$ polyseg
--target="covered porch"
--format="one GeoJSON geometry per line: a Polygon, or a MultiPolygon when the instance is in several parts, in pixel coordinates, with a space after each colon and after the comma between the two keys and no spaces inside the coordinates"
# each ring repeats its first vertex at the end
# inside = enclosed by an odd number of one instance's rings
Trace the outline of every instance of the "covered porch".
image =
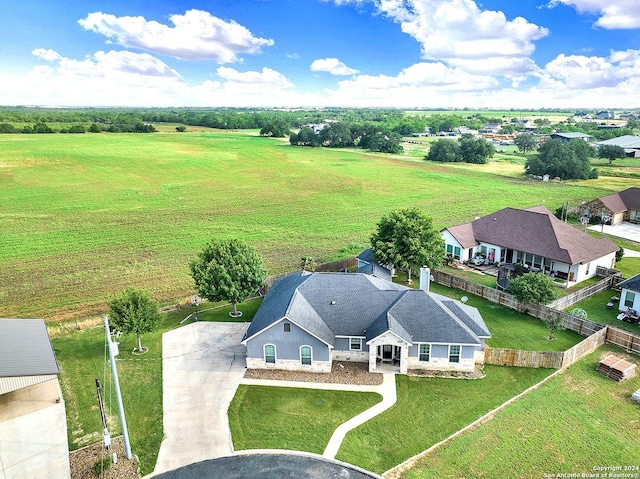
{"type": "Polygon", "coordinates": [[[389,331],[376,338],[368,342],[369,348],[369,372],[390,372],[403,374],[407,374],[409,343],[392,332],[389,331]]]}

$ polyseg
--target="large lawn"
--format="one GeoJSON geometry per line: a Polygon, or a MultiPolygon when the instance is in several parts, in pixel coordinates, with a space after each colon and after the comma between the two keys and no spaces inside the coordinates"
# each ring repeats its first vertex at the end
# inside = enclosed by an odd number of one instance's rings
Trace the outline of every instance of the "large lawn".
{"type": "Polygon", "coordinates": [[[322,454],[336,427],[382,400],[381,396],[375,393],[371,393],[278,387],[240,385],[229,408],[229,421],[235,450],[263,448],[299,450],[318,454],[322,454]]]}
{"type": "Polygon", "coordinates": [[[485,369],[486,378],[474,380],[431,378],[418,378],[399,375],[396,379],[398,399],[394,406],[347,434],[336,458],[375,472],[381,473],[424,450],[474,421],[512,397],[540,381],[553,371],[546,369],[513,368],[487,365],[485,369]]]}
{"type": "MultiPolygon", "coordinates": [[[[611,474],[637,474],[640,463],[640,423],[638,419],[638,405],[630,401],[631,394],[640,387],[640,376],[620,383],[596,373],[598,360],[610,352],[626,358],[624,351],[606,345],[572,366],[568,370],[499,413],[494,419],[441,447],[423,459],[410,471],[402,476],[407,479],[448,478],[472,477],[476,478],[543,477],[547,474],[578,474],[564,477],[598,477],[581,475],[599,473],[594,468],[600,466],[632,466],[629,470],[618,470],[611,474]]],[[[637,363],[638,358],[633,356],[628,358],[637,363]]],[[[605,477],[636,477],[632,476],[609,476],[605,477]]]]}
{"type": "Polygon", "coordinates": [[[632,184],[635,180],[627,178],[580,182],[546,183],[526,180],[521,170],[504,173],[498,161],[485,165],[441,165],[355,151],[291,147],[286,141],[242,133],[195,132],[191,133],[50,135],[0,135],[0,215],[2,226],[0,246],[0,311],[6,317],[41,317],[47,319],[79,319],[104,312],[104,303],[127,286],[146,288],[160,302],[175,302],[194,293],[186,264],[211,237],[240,238],[255,246],[272,274],[297,268],[300,256],[311,255],[320,263],[346,254],[345,247],[364,248],[380,217],[391,209],[416,206],[431,214],[437,227],[460,223],[507,206],[528,207],[543,203],[553,210],[565,201],[578,201],[593,198],[632,184]]]}

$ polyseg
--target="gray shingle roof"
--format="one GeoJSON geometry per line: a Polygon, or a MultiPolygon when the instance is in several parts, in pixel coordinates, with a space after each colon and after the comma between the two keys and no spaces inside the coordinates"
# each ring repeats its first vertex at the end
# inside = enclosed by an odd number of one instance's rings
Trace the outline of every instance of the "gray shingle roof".
{"type": "Polygon", "coordinates": [[[267,295],[248,330],[245,338],[250,338],[285,316],[328,344],[333,345],[335,336],[365,336],[368,341],[390,330],[410,343],[417,342],[471,344],[481,344],[479,337],[491,337],[478,311],[473,308],[425,291],[415,290],[365,274],[353,273],[313,273],[302,277],[300,272],[277,281],[267,295]]]}
{"type": "Polygon", "coordinates": [[[15,377],[49,375],[59,374],[59,370],[44,320],[38,319],[0,319],[0,377],[15,377]]]}
{"type": "Polygon", "coordinates": [[[376,276],[387,281],[391,281],[392,279],[391,271],[375,262],[373,262],[364,265],[358,268],[356,272],[358,273],[362,273],[376,276]]]}
{"type": "Polygon", "coordinates": [[[620,288],[625,288],[633,291],[640,292],[640,274],[638,274],[626,280],[625,280],[618,284],[619,289],[620,288]]]}
{"type": "MultiPolygon", "coordinates": [[[[618,250],[617,246],[608,238],[595,238],[565,223],[557,218],[547,209],[543,205],[523,210],[512,208],[505,208],[489,215],[480,218],[466,224],[471,226],[476,243],[482,242],[537,255],[568,264],[576,264],[582,262],[589,262],[618,250]]],[[[460,225],[446,229],[464,246],[468,241],[468,226],[460,225]],[[461,230],[465,234],[459,239],[455,234],[461,230]]]]}

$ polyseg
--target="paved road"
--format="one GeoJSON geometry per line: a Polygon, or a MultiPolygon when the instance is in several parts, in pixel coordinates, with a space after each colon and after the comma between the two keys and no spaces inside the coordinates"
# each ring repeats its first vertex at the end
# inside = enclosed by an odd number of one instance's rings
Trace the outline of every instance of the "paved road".
{"type": "Polygon", "coordinates": [[[196,479],[209,478],[232,479],[359,479],[382,479],[380,476],[358,469],[352,466],[330,461],[317,456],[302,454],[276,453],[261,453],[239,454],[232,457],[226,457],[205,461],[156,476],[156,479],[196,479]]]}
{"type": "Polygon", "coordinates": [[[163,416],[165,436],[161,444],[158,459],[153,475],[155,475],[197,462],[231,455],[233,452],[227,414],[228,407],[244,374],[246,365],[246,350],[240,343],[249,323],[225,323],[195,322],[163,334],[163,416]]]}

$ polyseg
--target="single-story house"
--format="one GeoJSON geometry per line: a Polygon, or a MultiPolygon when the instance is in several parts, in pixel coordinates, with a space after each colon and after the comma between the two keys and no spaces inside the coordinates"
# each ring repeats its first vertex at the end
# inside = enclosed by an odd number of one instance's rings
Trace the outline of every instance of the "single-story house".
{"type": "Polygon", "coordinates": [[[595,114],[595,118],[600,119],[615,119],[615,113],[611,111],[600,111],[595,114]]]}
{"type": "Polygon", "coordinates": [[[584,133],[578,132],[569,132],[567,133],[552,133],[550,136],[551,139],[557,139],[566,142],[576,139],[580,139],[584,141],[588,142],[592,136],[584,133]]]}
{"type": "Polygon", "coordinates": [[[636,275],[617,284],[621,289],[621,294],[619,304],[619,311],[625,311],[628,309],[632,309],[640,313],[640,274],[636,275]]]}
{"type": "Polygon", "coordinates": [[[70,471],[65,407],[58,379],[59,370],[44,321],[32,319],[0,319],[0,476],[4,479],[17,479],[43,477],[70,478],[70,471]]]}
{"type": "Polygon", "coordinates": [[[590,216],[594,215],[601,216],[605,215],[611,218],[610,222],[612,226],[624,221],[636,223],[640,223],[640,188],[636,187],[631,187],[620,192],[600,197],[585,203],[582,208],[584,214],[590,216]]]}
{"type": "Polygon", "coordinates": [[[418,369],[452,371],[473,371],[476,363],[484,360],[484,341],[491,336],[478,310],[460,302],[428,291],[430,275],[428,268],[422,268],[420,290],[413,289],[363,273],[321,273],[297,272],[277,280],[268,292],[242,340],[247,349],[247,367],[258,369],[279,369],[327,373],[331,371],[333,361],[367,362],[371,372],[384,369],[406,374],[408,370],[418,369]]]}
{"type": "Polygon", "coordinates": [[[595,275],[598,266],[613,268],[615,260],[615,254],[619,248],[608,238],[595,238],[556,218],[544,205],[523,210],[508,207],[468,223],[446,228],[441,231],[445,244],[446,253],[452,255],[456,260],[467,261],[478,255],[483,255],[487,263],[520,263],[534,271],[539,271],[553,276],[561,285],[569,287],[595,275]]]}
{"type": "Polygon", "coordinates": [[[601,145],[612,145],[619,146],[625,150],[626,157],[636,158],[640,157],[640,136],[626,135],[622,136],[603,141],[597,143],[596,146],[597,147],[601,145]]]}
{"type": "Polygon", "coordinates": [[[378,262],[374,257],[373,249],[367,248],[356,257],[358,263],[358,267],[356,272],[361,273],[369,274],[391,282],[394,271],[393,266],[384,266],[378,263],[378,262]]]}

